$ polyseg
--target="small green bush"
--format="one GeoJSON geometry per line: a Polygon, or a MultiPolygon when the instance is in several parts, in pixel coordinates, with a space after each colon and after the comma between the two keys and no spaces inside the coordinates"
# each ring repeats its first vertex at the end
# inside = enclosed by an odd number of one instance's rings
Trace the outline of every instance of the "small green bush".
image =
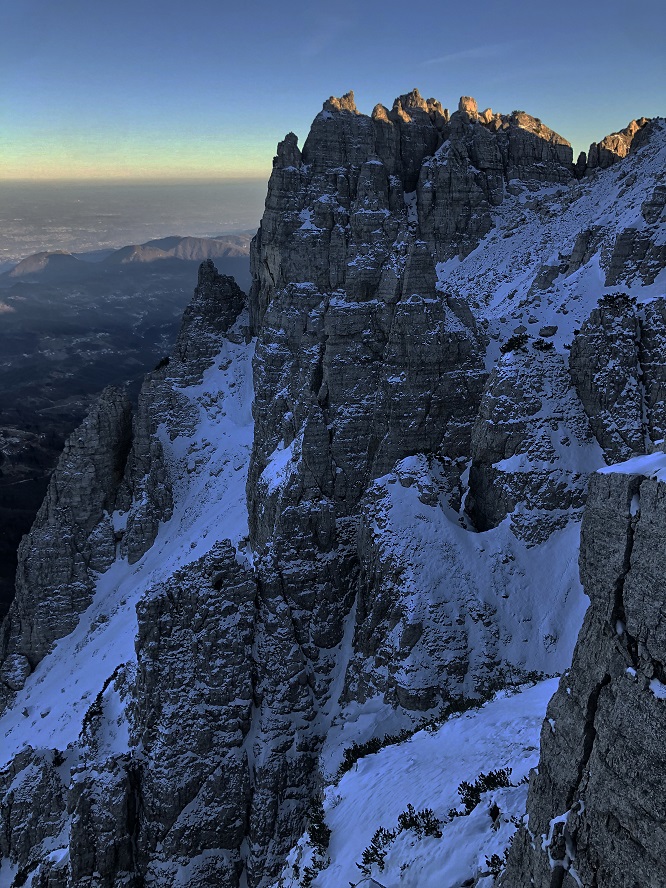
{"type": "Polygon", "coordinates": [[[325,855],[328,849],[331,834],[331,830],[326,823],[322,799],[318,799],[312,806],[309,812],[309,816],[308,833],[312,844],[320,854],[325,855]]]}
{"type": "Polygon", "coordinates": [[[486,856],[486,864],[491,874],[496,877],[499,876],[506,863],[508,856],[509,850],[508,846],[502,857],[495,853],[489,857],[486,856]]]}
{"type": "Polygon", "coordinates": [[[351,746],[345,749],[343,753],[343,759],[338,772],[338,777],[342,777],[346,773],[351,770],[356,763],[363,757],[376,753],[388,746],[401,743],[410,738],[417,728],[413,732],[405,729],[396,735],[386,735],[382,738],[373,738],[361,744],[353,742],[351,746]]]}
{"type": "Polygon", "coordinates": [[[397,827],[392,831],[381,826],[375,833],[369,845],[362,852],[361,863],[355,863],[365,876],[369,876],[373,865],[377,865],[380,871],[384,871],[386,855],[393,841],[403,832],[409,830],[413,831],[418,839],[428,836],[442,838],[441,826],[442,822],[434,813],[432,809],[428,808],[417,811],[411,803],[399,816],[397,827]]]}
{"type": "Polygon", "coordinates": [[[383,871],[385,866],[385,856],[391,844],[400,832],[398,830],[390,831],[381,826],[375,833],[372,838],[369,846],[366,847],[362,853],[361,862],[356,864],[363,874],[369,876],[373,865],[377,865],[380,871],[383,871]]]}
{"type": "Polygon", "coordinates": [[[426,808],[417,812],[410,803],[405,811],[400,814],[398,820],[398,833],[409,829],[413,830],[419,839],[426,835],[441,838],[442,834],[441,829],[441,822],[435,815],[432,809],[426,808]]]}
{"type": "Polygon", "coordinates": [[[55,748],[53,751],[52,763],[55,768],[60,767],[65,761],[65,754],[59,749],[55,748]]]}

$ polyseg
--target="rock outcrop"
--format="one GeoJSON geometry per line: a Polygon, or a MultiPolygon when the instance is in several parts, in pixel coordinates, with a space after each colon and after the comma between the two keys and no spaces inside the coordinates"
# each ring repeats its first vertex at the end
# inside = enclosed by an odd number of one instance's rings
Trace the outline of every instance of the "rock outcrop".
{"type": "Polygon", "coordinates": [[[635,459],[593,477],[583,522],[580,558],[581,577],[591,602],[580,634],[571,667],[561,679],[559,689],[550,702],[541,735],[541,755],[538,771],[532,774],[527,808],[528,818],[515,837],[505,876],[499,881],[503,888],[532,885],[536,888],[591,888],[602,885],[606,888],[657,888],[666,882],[664,808],[666,781],[663,766],[663,739],[666,728],[666,627],[663,582],[663,543],[666,532],[666,488],[660,477],[666,463],[663,453],[635,459]]]}
{"type": "Polygon", "coordinates": [[[587,473],[599,464],[601,456],[580,403],[573,390],[562,355],[541,341],[540,349],[517,339],[517,347],[499,360],[488,382],[475,424],[471,445],[471,464],[466,508],[478,529],[483,531],[496,526],[510,514],[514,535],[531,543],[544,541],[558,527],[565,526],[584,504],[587,486],[587,473]]]}
{"type": "Polygon", "coordinates": [[[609,461],[616,462],[645,451],[646,431],[644,427],[643,404],[639,350],[641,334],[640,325],[634,306],[626,296],[606,297],[591,314],[573,340],[570,355],[570,370],[577,393],[590,420],[591,426],[609,461]]]}
{"type": "Polygon", "coordinates": [[[234,324],[245,305],[246,297],[232,277],[218,273],[212,260],[203,261],[199,269],[197,286],[191,301],[185,310],[175,349],[175,359],[187,368],[188,378],[180,374],[181,385],[188,381],[194,383],[200,381],[202,374],[219,350],[220,339],[234,324]]]}
{"type": "Polygon", "coordinates": [[[231,277],[218,274],[212,261],[208,259],[201,264],[192,301],[185,311],[173,354],[146,377],[139,395],[137,408],[133,423],[133,443],[118,501],[124,527],[120,544],[120,552],[131,563],[137,562],[154,543],[161,522],[171,518],[173,505],[172,480],[165,462],[160,430],[171,440],[191,430],[196,420],[196,413],[182,390],[188,386],[200,383],[204,372],[220,349],[221,340],[235,322],[245,303],[245,296],[231,277]]]}
{"type": "Polygon", "coordinates": [[[618,462],[647,451],[665,437],[666,421],[664,402],[666,321],[663,300],[657,300],[640,307],[624,294],[610,294],[602,299],[576,334],[572,343],[569,364],[572,379],[578,395],[589,418],[592,429],[603,450],[607,462],[618,462]]]}
{"type": "Polygon", "coordinates": [[[131,442],[131,406],[127,395],[119,389],[109,387],[102,395],[79,428],[69,438],[50,482],[46,497],[32,528],[20,545],[15,598],[2,626],[0,644],[0,711],[58,639],[72,631],[80,614],[91,602],[97,573],[106,570],[117,556],[112,516],[131,442]]]}
{"type": "Polygon", "coordinates": [[[251,795],[249,758],[253,751],[245,745],[250,726],[253,697],[253,650],[256,587],[252,573],[237,563],[234,547],[224,542],[166,583],[148,592],[138,607],[136,704],[131,743],[143,751],[138,761],[142,812],[137,838],[142,870],[152,885],[176,885],[181,866],[188,866],[188,886],[236,886],[243,867],[240,849],[248,829],[247,816],[251,795]],[[183,751],[187,749],[187,767],[183,769],[183,751]]]}
{"type": "Polygon", "coordinates": [[[153,544],[161,522],[172,514],[171,482],[157,428],[164,424],[172,438],[191,425],[191,407],[176,389],[196,383],[219,349],[220,338],[235,321],[246,299],[232,278],[218,274],[211,260],[202,263],[192,304],[187,308],[173,357],[145,378],[134,417],[127,393],[117,388],[107,388],[80,427],[68,440],[30,534],[25,537],[20,547],[16,597],[1,630],[0,648],[0,711],[56,640],[70,633],[91,601],[97,573],[105,571],[116,559],[116,542],[120,537],[120,552],[134,564],[153,544]],[[121,514],[114,524],[113,511],[121,514]]]}
{"type": "Polygon", "coordinates": [[[598,169],[604,169],[616,163],[627,155],[631,149],[635,137],[645,125],[649,122],[648,118],[643,117],[632,121],[622,130],[608,135],[598,143],[591,143],[587,157],[586,175],[590,175],[594,171],[598,169]]]}

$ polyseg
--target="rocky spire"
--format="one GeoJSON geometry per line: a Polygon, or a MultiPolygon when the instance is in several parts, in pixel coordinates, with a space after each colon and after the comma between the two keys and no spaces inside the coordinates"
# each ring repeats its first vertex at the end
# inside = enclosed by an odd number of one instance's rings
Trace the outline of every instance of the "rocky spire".
{"type": "Polygon", "coordinates": [[[618,132],[612,133],[603,138],[599,143],[591,143],[587,157],[586,174],[591,174],[594,170],[607,168],[628,155],[634,138],[645,125],[650,122],[650,118],[643,118],[631,121],[628,126],[618,132]]]}
{"type": "Polygon", "coordinates": [[[350,91],[339,98],[332,96],[323,104],[323,111],[332,113],[339,112],[347,112],[355,114],[360,114],[355,103],[354,92],[350,91]]]}
{"type": "Polygon", "coordinates": [[[192,379],[198,378],[219,350],[221,336],[225,334],[236,320],[246,301],[246,297],[236,283],[233,277],[219,274],[212,260],[209,259],[201,263],[198,273],[198,282],[192,299],[184,311],[182,322],[175,347],[175,356],[187,369],[192,379]]]}

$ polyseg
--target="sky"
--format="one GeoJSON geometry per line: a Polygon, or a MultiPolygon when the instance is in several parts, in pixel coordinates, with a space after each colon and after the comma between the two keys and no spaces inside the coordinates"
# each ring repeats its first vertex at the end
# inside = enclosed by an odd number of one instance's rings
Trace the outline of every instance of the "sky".
{"type": "Polygon", "coordinates": [[[334,3],[294,0],[160,0],[0,0],[0,179],[202,179],[267,178],[277,142],[292,130],[303,144],[311,122],[326,98],[354,89],[359,110],[369,114],[378,101],[390,107],[395,97],[415,87],[455,111],[460,95],[473,95],[481,106],[506,113],[518,108],[533,114],[571,141],[576,152],[639,116],[666,115],[666,4],[661,0],[561,0],[557,5],[535,0],[485,0],[464,4],[440,0],[338,0],[334,3]]]}

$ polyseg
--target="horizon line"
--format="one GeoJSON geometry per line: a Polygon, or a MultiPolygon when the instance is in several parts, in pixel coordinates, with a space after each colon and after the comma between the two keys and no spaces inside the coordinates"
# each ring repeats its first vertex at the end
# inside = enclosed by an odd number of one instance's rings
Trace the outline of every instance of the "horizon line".
{"type": "Polygon", "coordinates": [[[42,176],[32,177],[26,176],[6,177],[0,176],[0,184],[27,184],[106,183],[110,184],[126,182],[126,183],[185,184],[202,183],[200,184],[246,182],[268,182],[270,172],[266,175],[253,174],[245,175],[221,176],[212,174],[208,176],[204,175],[191,176],[183,175],[156,175],[144,176],[139,175],[107,176],[42,176]]]}

